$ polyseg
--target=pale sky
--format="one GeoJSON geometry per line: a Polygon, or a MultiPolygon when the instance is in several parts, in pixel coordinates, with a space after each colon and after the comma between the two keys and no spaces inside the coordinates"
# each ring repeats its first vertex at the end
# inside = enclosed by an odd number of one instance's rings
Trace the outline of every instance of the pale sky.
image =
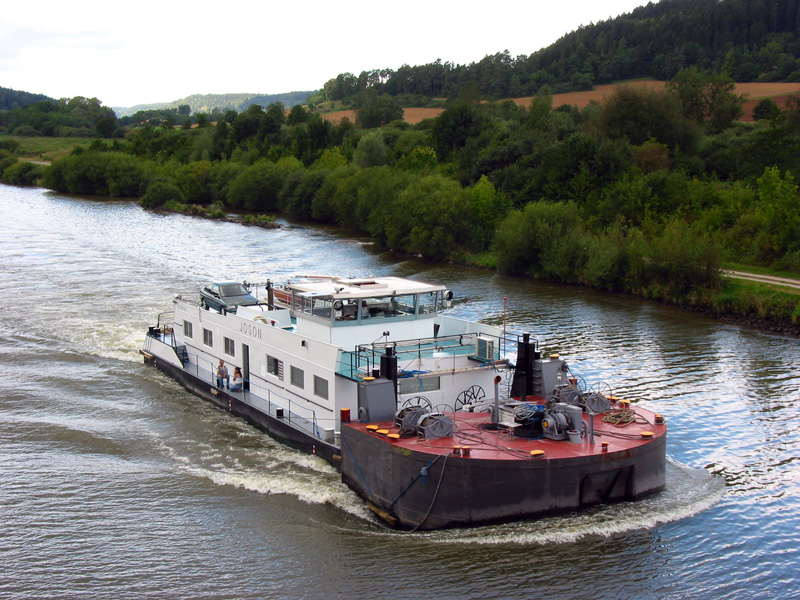
{"type": "Polygon", "coordinates": [[[126,3],[90,0],[9,1],[0,12],[0,86],[57,98],[96,97],[106,106],[121,107],[176,100],[197,93],[251,93],[270,94],[318,89],[340,73],[426,64],[437,60],[467,64],[507,49],[512,56],[529,55],[580,26],[618,16],[648,2],[644,0],[508,0],[504,2],[366,1],[272,0],[202,3],[144,0],[126,3]]]}

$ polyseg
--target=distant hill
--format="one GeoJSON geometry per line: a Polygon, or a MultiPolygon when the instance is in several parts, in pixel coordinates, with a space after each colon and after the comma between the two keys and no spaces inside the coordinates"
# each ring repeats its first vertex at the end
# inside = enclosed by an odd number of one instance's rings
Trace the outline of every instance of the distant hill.
{"type": "Polygon", "coordinates": [[[55,102],[55,100],[43,94],[37,94],[0,87],[0,110],[11,110],[39,102],[45,100],[55,102]]]}
{"type": "Polygon", "coordinates": [[[309,95],[314,95],[318,91],[299,91],[272,95],[250,93],[214,94],[197,94],[169,102],[163,103],[142,104],[130,107],[114,107],[114,111],[119,118],[130,116],[140,111],[159,110],[167,108],[177,108],[182,105],[189,105],[192,114],[201,113],[217,113],[232,109],[238,112],[244,112],[251,104],[257,104],[265,107],[275,102],[281,102],[288,108],[304,103],[309,95]]]}
{"type": "Polygon", "coordinates": [[[649,3],[619,17],[581,27],[548,46],[529,55],[512,56],[506,51],[487,56],[479,61],[464,65],[438,61],[424,65],[379,69],[359,74],[343,73],[325,83],[318,101],[349,101],[367,87],[393,96],[454,97],[467,90],[486,99],[532,96],[546,85],[554,93],[591,90],[595,85],[636,78],[672,79],[682,68],[689,67],[725,73],[736,82],[800,82],[800,0],[662,0],[649,3]]]}

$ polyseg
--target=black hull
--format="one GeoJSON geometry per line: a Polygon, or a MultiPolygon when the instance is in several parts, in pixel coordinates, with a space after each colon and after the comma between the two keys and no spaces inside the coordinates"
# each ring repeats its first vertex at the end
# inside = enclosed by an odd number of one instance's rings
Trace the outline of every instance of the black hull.
{"type": "Polygon", "coordinates": [[[602,453],[567,459],[487,460],[421,452],[388,443],[384,439],[351,427],[342,427],[342,479],[361,496],[397,521],[400,526],[410,529],[428,530],[534,518],[575,510],[602,503],[637,499],[657,492],[665,487],[666,459],[666,435],[624,452],[602,453]],[[424,478],[419,475],[427,465],[427,472],[424,478]]]}
{"type": "Polygon", "coordinates": [[[220,389],[196,376],[163,360],[155,358],[145,358],[145,362],[154,366],[175,380],[187,390],[236,416],[244,418],[248,422],[280,442],[298,450],[319,456],[338,469],[340,468],[340,450],[334,445],[312,436],[294,427],[284,418],[279,418],[256,409],[242,401],[241,394],[231,393],[226,389],[220,389]]]}

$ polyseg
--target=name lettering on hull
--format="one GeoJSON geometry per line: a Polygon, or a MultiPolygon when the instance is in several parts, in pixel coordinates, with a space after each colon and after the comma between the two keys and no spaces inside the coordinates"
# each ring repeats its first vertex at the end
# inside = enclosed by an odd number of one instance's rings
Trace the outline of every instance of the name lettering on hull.
{"type": "Polygon", "coordinates": [[[240,328],[241,332],[249,336],[260,340],[262,337],[260,328],[258,328],[251,324],[247,323],[241,323],[240,328]]]}

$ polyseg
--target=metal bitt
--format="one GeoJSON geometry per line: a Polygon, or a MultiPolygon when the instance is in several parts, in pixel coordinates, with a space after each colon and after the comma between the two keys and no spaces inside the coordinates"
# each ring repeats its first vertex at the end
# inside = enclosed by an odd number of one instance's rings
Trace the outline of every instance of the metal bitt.
{"type": "Polygon", "coordinates": [[[527,396],[533,392],[532,383],[533,379],[532,366],[533,360],[531,354],[530,343],[530,334],[526,331],[523,335],[523,342],[525,349],[525,360],[524,358],[525,369],[524,373],[525,379],[523,400],[527,402],[527,396]]]}
{"type": "Polygon", "coordinates": [[[496,426],[499,424],[499,385],[501,381],[501,377],[499,375],[494,378],[494,409],[492,415],[492,424],[496,426]]]}
{"type": "Polygon", "coordinates": [[[523,333],[522,340],[517,342],[517,354],[518,358],[512,382],[511,396],[515,397],[519,397],[524,401],[534,393],[533,377],[534,373],[534,363],[540,356],[536,349],[537,343],[530,340],[530,333],[523,333]]]}
{"type": "Polygon", "coordinates": [[[274,310],[274,292],[273,285],[269,279],[266,283],[267,296],[268,304],[268,310],[274,310]]]}
{"type": "Polygon", "coordinates": [[[391,346],[386,346],[385,350],[385,354],[380,356],[380,371],[382,376],[386,379],[393,380],[397,380],[397,374],[398,364],[397,357],[394,353],[394,348],[391,346]]]}
{"type": "Polygon", "coordinates": [[[395,399],[397,399],[397,385],[398,359],[394,352],[394,348],[391,346],[386,346],[385,350],[385,354],[380,356],[380,373],[385,379],[393,381],[396,384],[393,386],[395,399]]]}

